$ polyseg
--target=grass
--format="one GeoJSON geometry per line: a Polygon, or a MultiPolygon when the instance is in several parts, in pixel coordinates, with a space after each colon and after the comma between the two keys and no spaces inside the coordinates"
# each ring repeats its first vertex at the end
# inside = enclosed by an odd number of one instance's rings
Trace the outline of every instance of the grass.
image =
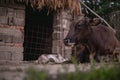
{"type": "Polygon", "coordinates": [[[27,76],[25,80],[120,80],[120,65],[118,65],[113,67],[109,67],[105,66],[107,67],[102,67],[98,69],[91,69],[91,71],[83,72],[77,69],[76,70],[75,72],[65,73],[60,73],[58,72],[55,76],[55,77],[47,73],[49,72],[45,71],[40,71],[33,68],[29,68],[27,71],[27,76]]]}
{"type": "Polygon", "coordinates": [[[29,69],[28,67],[27,74],[27,78],[26,76],[25,80],[47,80],[48,79],[48,75],[46,71],[45,70],[43,71],[36,70],[32,67],[30,67],[29,69]]]}

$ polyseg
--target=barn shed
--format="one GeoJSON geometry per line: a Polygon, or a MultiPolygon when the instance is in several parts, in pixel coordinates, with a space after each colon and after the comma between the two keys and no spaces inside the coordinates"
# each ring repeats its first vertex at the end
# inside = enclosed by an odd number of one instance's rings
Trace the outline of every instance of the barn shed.
{"type": "Polygon", "coordinates": [[[81,7],[79,2],[77,1],[79,0],[0,0],[0,60],[19,61],[28,60],[28,61],[32,60],[36,60],[42,54],[60,54],[64,57],[69,57],[70,53],[71,55],[72,50],[71,48],[64,45],[63,40],[65,37],[69,29],[69,26],[74,17],[74,15],[81,15],[81,7]]]}

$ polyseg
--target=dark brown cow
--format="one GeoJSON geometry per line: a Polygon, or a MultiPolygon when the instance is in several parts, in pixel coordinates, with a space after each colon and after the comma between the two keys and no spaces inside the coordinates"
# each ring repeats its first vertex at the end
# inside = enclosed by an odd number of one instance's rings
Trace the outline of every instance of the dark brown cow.
{"type": "MultiPolygon", "coordinates": [[[[116,46],[116,42],[117,40],[114,33],[113,32],[110,28],[105,26],[101,24],[94,26],[90,26],[90,24],[89,19],[83,16],[80,17],[71,24],[70,29],[64,41],[65,45],[69,45],[72,42],[77,44],[77,41],[82,41],[80,42],[84,43],[88,45],[91,52],[92,53],[96,52],[96,53],[100,55],[104,55],[111,54],[112,55],[114,50],[116,46]]],[[[95,55],[94,56],[95,58],[95,55]]],[[[97,61],[97,58],[96,59],[97,61]]]]}
{"type": "MultiPolygon", "coordinates": [[[[88,62],[86,63],[90,62],[89,55],[90,55],[90,51],[87,45],[83,43],[80,43],[75,46],[77,48],[76,55],[77,61],[81,63],[85,63],[88,62]],[[78,49],[79,49],[79,50],[78,51],[78,49]]],[[[73,52],[73,54],[74,54],[74,53],[73,52]]]]}

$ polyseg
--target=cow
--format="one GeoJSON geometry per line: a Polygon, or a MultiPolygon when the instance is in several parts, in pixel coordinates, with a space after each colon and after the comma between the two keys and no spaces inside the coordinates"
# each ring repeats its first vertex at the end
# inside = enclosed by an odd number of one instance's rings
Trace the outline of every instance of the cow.
{"type": "Polygon", "coordinates": [[[81,42],[89,46],[90,54],[92,54],[93,58],[98,62],[99,62],[99,60],[97,56],[98,55],[113,55],[113,52],[115,48],[117,43],[117,39],[113,31],[108,27],[104,25],[100,24],[100,23],[94,26],[94,25],[92,26],[90,25],[91,23],[90,19],[86,17],[82,16],[80,16],[80,17],[72,22],[70,26],[70,29],[65,39],[64,40],[64,44],[67,46],[71,46],[71,43],[74,43],[74,45],[78,43],[76,42],[81,42]]]}
{"type": "MultiPolygon", "coordinates": [[[[76,56],[78,64],[79,62],[82,63],[86,63],[90,62],[89,57],[90,53],[89,49],[87,45],[83,43],[80,43],[75,46],[76,47],[78,48],[76,49],[80,49],[76,51],[76,56]]],[[[73,52],[73,54],[74,54],[74,53],[73,52]]]]}

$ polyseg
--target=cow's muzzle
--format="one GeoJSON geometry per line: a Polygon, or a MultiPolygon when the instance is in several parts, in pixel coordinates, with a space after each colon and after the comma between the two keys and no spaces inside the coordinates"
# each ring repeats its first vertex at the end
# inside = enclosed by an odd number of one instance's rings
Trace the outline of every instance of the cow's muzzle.
{"type": "Polygon", "coordinates": [[[64,44],[67,46],[73,46],[75,44],[75,40],[71,39],[64,39],[64,44]]]}

